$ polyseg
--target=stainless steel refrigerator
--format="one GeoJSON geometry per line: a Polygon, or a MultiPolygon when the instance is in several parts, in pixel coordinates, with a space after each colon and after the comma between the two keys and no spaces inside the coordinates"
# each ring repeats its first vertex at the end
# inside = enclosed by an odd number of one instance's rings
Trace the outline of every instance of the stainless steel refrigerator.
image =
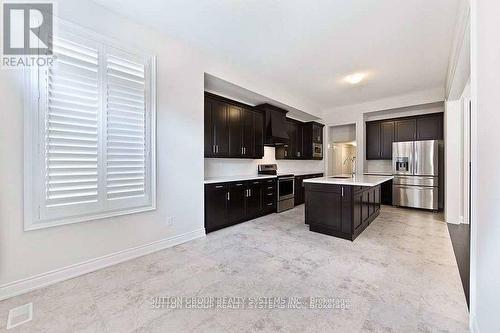
{"type": "Polygon", "coordinates": [[[436,211],[442,207],[442,185],[444,176],[442,171],[443,149],[443,142],[439,140],[428,140],[424,141],[393,142],[393,159],[392,157],[394,181],[393,179],[393,205],[408,207],[427,209],[436,211]]]}

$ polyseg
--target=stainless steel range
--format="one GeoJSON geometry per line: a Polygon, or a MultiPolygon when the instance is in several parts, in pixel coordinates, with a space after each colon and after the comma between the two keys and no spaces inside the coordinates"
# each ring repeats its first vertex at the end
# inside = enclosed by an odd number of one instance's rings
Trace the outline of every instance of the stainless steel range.
{"type": "Polygon", "coordinates": [[[277,213],[282,212],[293,208],[295,203],[294,200],[294,190],[295,178],[293,174],[278,174],[277,168],[277,164],[262,164],[258,166],[258,173],[268,175],[277,175],[277,213]]]}
{"type": "Polygon", "coordinates": [[[394,176],[393,185],[393,205],[434,210],[437,210],[442,207],[442,187],[439,185],[443,182],[442,165],[443,155],[442,150],[443,142],[438,140],[398,142],[393,143],[393,172],[394,176]]]}

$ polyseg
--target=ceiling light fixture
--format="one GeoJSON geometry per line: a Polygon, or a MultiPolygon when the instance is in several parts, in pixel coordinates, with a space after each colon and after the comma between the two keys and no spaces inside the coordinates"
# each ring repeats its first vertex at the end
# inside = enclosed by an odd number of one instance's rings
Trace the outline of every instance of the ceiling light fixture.
{"type": "Polygon", "coordinates": [[[345,76],[344,81],[345,81],[353,85],[356,84],[360,83],[366,76],[366,74],[362,73],[356,73],[349,75],[345,76]]]}

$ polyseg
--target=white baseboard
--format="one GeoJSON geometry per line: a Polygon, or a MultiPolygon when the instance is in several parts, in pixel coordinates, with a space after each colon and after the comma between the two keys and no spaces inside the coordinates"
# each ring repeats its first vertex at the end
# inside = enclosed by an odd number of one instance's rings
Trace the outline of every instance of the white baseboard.
{"type": "Polygon", "coordinates": [[[0,286],[0,301],[44,287],[97,270],[132,259],[142,256],[205,236],[205,229],[200,229],[194,231],[178,235],[136,247],[120,251],[107,255],[58,269],[6,284],[0,286]]]}

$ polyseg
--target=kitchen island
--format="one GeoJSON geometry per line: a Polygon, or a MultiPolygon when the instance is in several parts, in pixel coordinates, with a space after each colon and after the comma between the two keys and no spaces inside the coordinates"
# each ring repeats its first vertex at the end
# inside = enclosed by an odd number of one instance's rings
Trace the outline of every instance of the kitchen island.
{"type": "Polygon", "coordinates": [[[305,186],[305,222],[308,224],[311,231],[317,232],[346,239],[353,241],[379,214],[381,197],[380,186],[384,182],[392,180],[393,176],[357,175],[353,177],[343,175],[331,177],[324,177],[305,180],[303,182],[305,186]]]}

